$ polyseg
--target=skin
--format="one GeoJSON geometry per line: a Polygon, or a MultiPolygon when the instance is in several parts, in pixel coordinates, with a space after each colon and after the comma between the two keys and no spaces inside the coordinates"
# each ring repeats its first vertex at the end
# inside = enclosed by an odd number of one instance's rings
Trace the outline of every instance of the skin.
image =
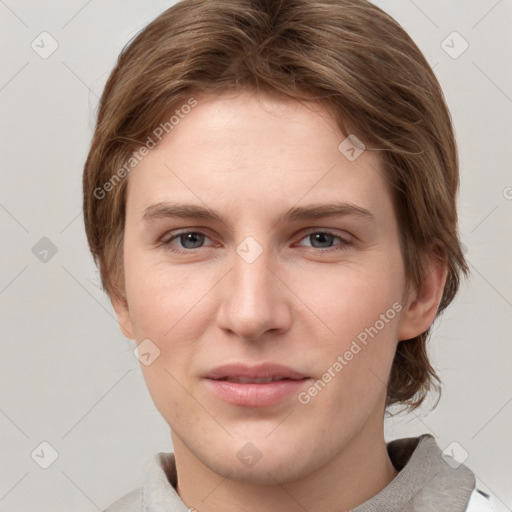
{"type": "Polygon", "coordinates": [[[406,281],[399,243],[399,228],[378,152],[366,150],[352,163],[337,148],[345,138],[328,112],[318,105],[245,92],[236,95],[196,96],[198,104],[129,175],[124,245],[125,297],[113,300],[123,334],[139,343],[149,338],[161,352],[151,365],[141,365],[153,401],[170,427],[178,474],[178,493],[186,505],[200,511],[347,511],[370,498],[386,486],[397,474],[387,454],[383,431],[387,381],[398,340],[409,339],[426,330],[435,318],[446,276],[444,265],[433,262],[421,287],[406,294],[406,281]],[[226,363],[278,362],[310,376],[303,389],[309,389],[346,352],[357,335],[375,323],[396,302],[403,308],[306,406],[294,396],[270,407],[252,408],[227,404],[209,391],[200,377],[204,372],[226,363]],[[348,216],[279,222],[279,216],[290,207],[342,201],[369,210],[374,218],[348,216]],[[141,218],[149,206],[166,201],[204,206],[218,213],[223,221],[162,217],[146,222],[141,218]],[[263,251],[251,264],[237,254],[237,246],[250,235],[263,251]],[[250,441],[262,456],[256,464],[247,468],[236,455],[250,441]],[[207,236],[190,241],[171,237],[184,228],[207,236]],[[335,236],[318,240],[312,234],[327,230],[335,236]]]}

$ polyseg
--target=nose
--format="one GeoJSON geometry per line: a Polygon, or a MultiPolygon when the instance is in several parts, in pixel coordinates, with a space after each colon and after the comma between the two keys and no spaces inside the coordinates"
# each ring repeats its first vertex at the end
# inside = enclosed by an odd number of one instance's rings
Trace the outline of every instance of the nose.
{"type": "Polygon", "coordinates": [[[292,321],[291,300],[290,294],[275,268],[277,268],[270,250],[265,250],[253,261],[245,259],[237,253],[234,254],[232,269],[223,281],[222,288],[222,302],[218,312],[217,322],[220,327],[243,340],[254,341],[262,341],[266,339],[281,335],[289,329],[292,321]]]}

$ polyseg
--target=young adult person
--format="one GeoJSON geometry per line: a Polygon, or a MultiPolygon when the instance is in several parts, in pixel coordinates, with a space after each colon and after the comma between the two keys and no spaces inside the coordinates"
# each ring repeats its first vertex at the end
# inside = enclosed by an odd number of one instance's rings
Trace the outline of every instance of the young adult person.
{"type": "Polygon", "coordinates": [[[419,49],[394,19],[365,0],[184,0],[171,7],[146,27],[123,50],[102,94],[96,128],[84,171],[84,215],[88,241],[125,336],[136,341],[143,374],[154,403],[170,427],[174,452],[156,454],[143,486],[113,504],[107,512],[220,511],[477,511],[489,506],[469,467],[448,462],[431,434],[385,443],[383,428],[385,410],[394,403],[417,408],[439,381],[425,349],[432,321],[450,304],[467,269],[457,234],[458,160],[452,125],[439,83],[419,49]]]}

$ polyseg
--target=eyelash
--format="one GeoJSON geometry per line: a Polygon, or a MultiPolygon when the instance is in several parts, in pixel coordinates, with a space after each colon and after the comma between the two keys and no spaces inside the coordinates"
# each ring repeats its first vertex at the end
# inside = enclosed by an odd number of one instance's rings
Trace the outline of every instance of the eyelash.
{"type": "MultiPolygon", "coordinates": [[[[165,249],[178,254],[189,254],[196,250],[205,248],[204,247],[200,247],[193,249],[179,249],[171,245],[172,242],[183,235],[190,234],[195,234],[202,235],[209,239],[207,234],[201,231],[191,230],[185,230],[174,234],[169,239],[162,238],[160,242],[160,246],[163,246],[165,249]]],[[[352,240],[348,240],[328,230],[318,230],[314,231],[311,231],[304,235],[300,240],[302,240],[314,234],[322,234],[332,236],[340,240],[339,246],[334,246],[326,249],[311,247],[316,252],[322,254],[332,252],[339,250],[345,250],[354,243],[352,240]]]]}

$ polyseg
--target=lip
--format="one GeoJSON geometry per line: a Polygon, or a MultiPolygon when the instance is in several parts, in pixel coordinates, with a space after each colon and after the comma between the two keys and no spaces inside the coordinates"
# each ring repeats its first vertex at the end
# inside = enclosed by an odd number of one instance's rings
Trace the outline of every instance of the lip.
{"type": "Polygon", "coordinates": [[[248,365],[240,363],[233,363],[220,366],[208,371],[202,378],[216,379],[240,377],[251,378],[268,378],[278,376],[290,379],[305,379],[307,376],[289,367],[278,364],[270,363],[264,363],[257,365],[248,365]]]}
{"type": "Polygon", "coordinates": [[[250,407],[265,407],[277,404],[293,395],[295,396],[305,384],[309,377],[291,368],[279,364],[267,363],[254,366],[250,366],[243,364],[235,364],[225,365],[212,369],[203,376],[203,381],[210,391],[222,400],[235,405],[250,407]],[[270,382],[246,382],[254,379],[274,379],[270,382]]]}

